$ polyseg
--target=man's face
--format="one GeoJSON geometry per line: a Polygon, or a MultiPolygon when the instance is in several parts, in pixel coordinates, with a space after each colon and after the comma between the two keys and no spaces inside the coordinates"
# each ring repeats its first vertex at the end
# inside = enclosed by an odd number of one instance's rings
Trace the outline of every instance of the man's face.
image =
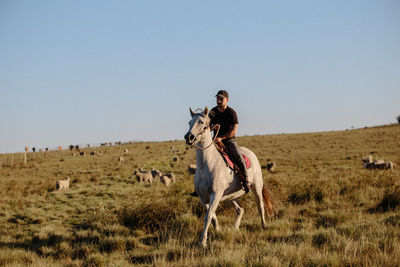
{"type": "Polygon", "coordinates": [[[227,105],[229,99],[225,97],[217,96],[216,100],[217,104],[217,106],[221,108],[225,108],[227,105]]]}

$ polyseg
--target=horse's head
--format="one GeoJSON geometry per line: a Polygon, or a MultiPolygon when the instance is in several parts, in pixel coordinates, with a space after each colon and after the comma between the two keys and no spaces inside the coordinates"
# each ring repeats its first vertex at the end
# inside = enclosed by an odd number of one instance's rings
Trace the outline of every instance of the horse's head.
{"type": "Polygon", "coordinates": [[[184,137],[188,145],[193,145],[196,141],[196,143],[202,140],[203,138],[202,134],[203,135],[208,127],[209,127],[209,116],[208,118],[209,111],[207,107],[205,107],[205,109],[201,112],[198,113],[194,112],[190,107],[190,113],[192,118],[189,122],[189,129],[185,136],[184,137]]]}

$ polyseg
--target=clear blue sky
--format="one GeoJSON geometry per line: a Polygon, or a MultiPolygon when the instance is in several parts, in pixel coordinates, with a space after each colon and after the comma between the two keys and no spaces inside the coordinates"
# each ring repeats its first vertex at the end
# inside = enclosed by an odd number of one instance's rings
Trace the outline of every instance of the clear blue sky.
{"type": "Polygon", "coordinates": [[[334,130],[394,123],[400,112],[400,0],[326,1],[59,1],[1,0],[0,8],[0,153],[22,151],[25,146],[48,147],[63,145],[135,140],[152,141],[182,139],[188,129],[189,109],[215,105],[215,93],[220,89],[228,90],[231,96],[229,105],[237,111],[239,118],[239,135],[246,135],[334,130]]]}

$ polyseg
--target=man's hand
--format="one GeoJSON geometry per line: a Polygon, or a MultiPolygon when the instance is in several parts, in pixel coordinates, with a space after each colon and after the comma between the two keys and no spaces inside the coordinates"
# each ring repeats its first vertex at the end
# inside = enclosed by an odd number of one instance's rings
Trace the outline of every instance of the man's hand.
{"type": "Polygon", "coordinates": [[[219,143],[223,140],[222,139],[221,137],[217,137],[217,139],[216,137],[214,141],[216,142],[214,143],[219,143]]]}

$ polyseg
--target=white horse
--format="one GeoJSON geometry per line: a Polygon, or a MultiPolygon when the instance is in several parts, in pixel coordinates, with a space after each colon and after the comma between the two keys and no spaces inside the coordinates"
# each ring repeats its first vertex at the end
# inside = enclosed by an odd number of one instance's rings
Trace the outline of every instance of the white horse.
{"type": "MultiPolygon", "coordinates": [[[[207,247],[207,234],[211,221],[217,232],[219,229],[216,213],[220,201],[229,200],[233,203],[237,215],[235,220],[234,227],[239,229],[244,210],[239,204],[237,198],[241,196],[245,193],[239,177],[231,169],[227,167],[223,158],[215,146],[211,136],[208,113],[209,113],[207,106],[202,112],[196,113],[190,108],[192,118],[189,123],[189,130],[185,136],[186,143],[192,146],[196,146],[196,160],[197,166],[194,179],[195,189],[199,196],[201,204],[207,209],[205,219],[205,223],[200,243],[203,247],[207,247]]],[[[271,197],[267,188],[263,182],[261,168],[258,160],[254,153],[247,148],[241,147],[239,152],[246,155],[251,162],[251,166],[248,170],[248,179],[251,184],[251,188],[256,198],[261,219],[262,226],[266,229],[265,212],[265,208],[269,217],[275,214],[271,197]]]]}

